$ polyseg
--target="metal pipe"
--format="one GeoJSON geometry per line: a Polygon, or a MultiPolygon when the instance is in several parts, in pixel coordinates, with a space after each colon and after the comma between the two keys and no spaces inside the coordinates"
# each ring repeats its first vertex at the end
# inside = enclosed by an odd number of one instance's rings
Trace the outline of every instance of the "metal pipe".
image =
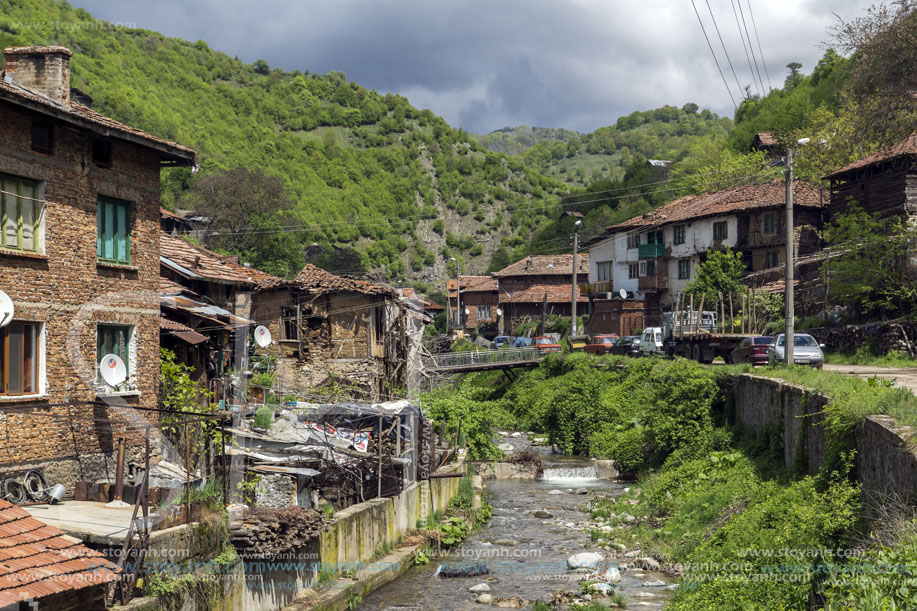
{"type": "Polygon", "coordinates": [[[123,478],[125,455],[125,440],[123,437],[119,437],[118,442],[117,459],[115,480],[116,478],[115,487],[114,500],[121,501],[123,497],[123,478]]]}

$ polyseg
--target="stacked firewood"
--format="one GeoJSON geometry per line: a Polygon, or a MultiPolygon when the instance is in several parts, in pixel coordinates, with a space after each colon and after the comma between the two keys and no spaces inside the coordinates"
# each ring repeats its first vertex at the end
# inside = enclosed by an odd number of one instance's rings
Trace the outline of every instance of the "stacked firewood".
{"type": "Polygon", "coordinates": [[[320,513],[311,509],[295,508],[281,510],[258,508],[244,509],[241,520],[231,522],[229,526],[231,542],[243,558],[269,559],[285,553],[305,547],[317,538],[319,534],[329,529],[320,513]]]}

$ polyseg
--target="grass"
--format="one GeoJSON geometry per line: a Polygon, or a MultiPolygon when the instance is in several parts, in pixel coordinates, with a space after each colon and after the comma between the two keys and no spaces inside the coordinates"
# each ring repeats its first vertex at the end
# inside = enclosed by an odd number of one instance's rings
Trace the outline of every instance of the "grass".
{"type": "Polygon", "coordinates": [[[917,359],[894,351],[889,351],[886,355],[882,356],[873,354],[871,351],[860,349],[854,353],[849,354],[825,352],[825,362],[834,364],[853,365],[883,366],[888,367],[917,367],[917,359]]]}

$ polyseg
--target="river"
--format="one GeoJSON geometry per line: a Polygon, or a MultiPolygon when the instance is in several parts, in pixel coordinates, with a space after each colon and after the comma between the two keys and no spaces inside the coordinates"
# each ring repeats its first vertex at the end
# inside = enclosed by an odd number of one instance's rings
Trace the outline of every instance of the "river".
{"type": "MultiPolygon", "coordinates": [[[[627,484],[597,479],[591,462],[584,458],[545,454],[545,477],[540,480],[485,480],[487,499],[494,507],[492,518],[470,535],[461,547],[433,557],[429,564],[414,567],[398,579],[366,597],[359,608],[363,610],[440,610],[481,609],[487,606],[475,602],[476,595],[468,590],[472,586],[487,582],[494,602],[507,598],[521,598],[529,608],[535,600],[551,601],[554,592],[563,589],[579,592],[578,585],[570,581],[572,574],[566,570],[566,559],[573,554],[585,551],[604,551],[591,544],[589,534],[581,527],[590,517],[579,509],[593,494],[619,495],[627,484]],[[436,575],[437,567],[445,563],[474,565],[485,563],[490,574],[475,577],[445,578],[436,575]],[[533,516],[538,511],[547,511],[553,517],[541,518],[533,516]]],[[[673,593],[667,586],[673,579],[661,573],[622,569],[618,591],[627,596],[629,609],[660,609],[673,593]]],[[[610,551],[603,553],[613,567],[617,563],[610,551]]]]}

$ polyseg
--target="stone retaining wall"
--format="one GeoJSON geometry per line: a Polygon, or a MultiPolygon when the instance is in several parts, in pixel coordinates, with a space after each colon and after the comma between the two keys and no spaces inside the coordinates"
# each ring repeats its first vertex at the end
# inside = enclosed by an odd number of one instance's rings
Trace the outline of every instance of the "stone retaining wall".
{"type": "Polygon", "coordinates": [[[914,343],[917,339],[917,321],[899,321],[901,322],[880,323],[861,325],[836,325],[805,330],[821,343],[825,344],[827,352],[853,353],[863,344],[870,346],[873,352],[881,356],[893,351],[904,353],[913,356],[917,356],[917,347],[914,343]]]}

